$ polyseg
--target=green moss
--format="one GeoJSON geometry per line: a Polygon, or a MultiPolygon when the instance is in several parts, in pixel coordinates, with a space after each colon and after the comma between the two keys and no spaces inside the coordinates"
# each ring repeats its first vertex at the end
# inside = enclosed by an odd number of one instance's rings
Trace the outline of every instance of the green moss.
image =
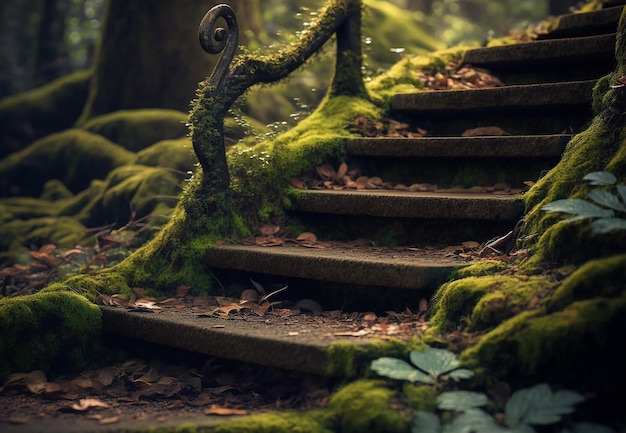
{"type": "Polygon", "coordinates": [[[410,406],[417,411],[427,411],[434,412],[438,406],[437,401],[438,394],[434,387],[427,385],[418,385],[411,383],[403,383],[402,388],[403,392],[410,406]]]}
{"type": "Polygon", "coordinates": [[[73,193],[58,179],[51,179],[44,184],[42,193],[40,197],[41,200],[50,201],[54,201],[71,198],[73,197],[73,193]]]}
{"type": "Polygon", "coordinates": [[[165,167],[186,173],[194,169],[197,160],[191,148],[191,142],[189,138],[180,138],[178,139],[166,140],[160,141],[138,152],[134,164],[155,167],[165,167]]]}
{"type": "Polygon", "coordinates": [[[61,372],[74,371],[86,367],[88,363],[94,361],[98,345],[101,326],[99,308],[79,295],[66,291],[56,291],[11,298],[0,299],[0,379],[12,372],[26,372],[41,368],[48,372],[61,372]]]}
{"type": "Polygon", "coordinates": [[[533,298],[541,299],[553,288],[554,283],[544,277],[511,276],[497,275],[488,275],[480,277],[469,277],[449,282],[440,287],[434,297],[431,315],[431,322],[434,326],[433,331],[445,332],[460,328],[468,330],[484,330],[495,325],[527,308],[533,298]]]}
{"type": "Polygon", "coordinates": [[[395,396],[395,391],[387,387],[383,381],[367,380],[358,380],[341,388],[331,399],[328,406],[329,410],[334,413],[342,433],[359,432],[403,432],[408,429],[409,417],[393,407],[395,396]]]}
{"type": "Polygon", "coordinates": [[[131,290],[123,276],[116,272],[110,270],[106,270],[94,276],[86,275],[78,275],[70,277],[60,283],[55,283],[43,288],[42,293],[64,292],[69,291],[79,294],[94,303],[98,294],[118,295],[130,295],[131,290]]]}
{"type": "Polygon", "coordinates": [[[130,151],[137,152],[159,141],[169,139],[177,139],[185,136],[188,132],[186,125],[188,118],[188,114],[176,110],[160,109],[144,109],[140,110],[122,110],[92,118],[80,126],[84,130],[101,135],[130,151]]]}
{"type": "Polygon", "coordinates": [[[359,376],[361,372],[360,369],[364,362],[369,361],[382,356],[390,356],[405,357],[411,350],[422,350],[426,346],[422,339],[417,337],[406,341],[394,339],[384,340],[375,340],[366,345],[357,345],[346,342],[336,342],[330,345],[327,350],[327,361],[326,374],[329,376],[352,378],[359,376]]]}
{"type": "Polygon", "coordinates": [[[41,217],[24,220],[17,219],[4,223],[0,227],[0,250],[5,251],[10,251],[13,253],[30,248],[36,249],[46,244],[51,243],[63,248],[70,248],[83,242],[86,236],[86,227],[73,218],[67,217],[51,217],[41,217]]]}
{"type": "Polygon", "coordinates": [[[0,176],[2,180],[0,186],[5,189],[5,182],[12,186],[12,194],[26,196],[38,196],[42,193],[44,184],[51,179],[59,179],[71,192],[76,193],[87,187],[93,178],[103,178],[114,168],[128,163],[134,159],[134,154],[125,150],[119,146],[100,136],[76,129],[70,129],[65,131],[49,135],[33,143],[24,149],[0,160],[0,176]]]}
{"type": "Polygon", "coordinates": [[[3,144],[0,148],[0,157],[19,150],[33,141],[51,133],[71,127],[79,116],[87,96],[89,81],[91,77],[91,71],[77,71],[36,89],[8,97],[0,100],[0,140],[3,144]]]}
{"type": "Polygon", "coordinates": [[[490,374],[503,380],[512,378],[528,381],[545,381],[547,377],[551,383],[558,383],[580,390],[591,389],[598,392],[609,392],[626,387],[626,381],[623,375],[618,374],[626,360],[620,348],[623,340],[622,331],[626,325],[626,293],[611,299],[601,297],[572,303],[561,311],[545,314],[539,310],[523,312],[505,322],[482,337],[478,343],[464,351],[461,356],[463,363],[471,367],[481,365],[487,368],[490,374]]]}
{"type": "Polygon", "coordinates": [[[469,265],[455,270],[452,275],[452,279],[458,279],[472,276],[476,277],[494,274],[507,269],[508,266],[505,262],[497,260],[481,260],[472,263],[469,265]]]}
{"type": "Polygon", "coordinates": [[[610,298],[621,296],[626,289],[624,282],[626,279],[626,255],[622,254],[608,258],[593,260],[586,263],[580,267],[565,280],[561,284],[548,301],[547,306],[550,311],[562,310],[575,301],[600,297],[610,298]]]}
{"type": "Polygon", "coordinates": [[[277,413],[279,412],[272,412],[250,416],[223,423],[210,430],[216,433],[284,433],[292,432],[307,433],[330,433],[332,430],[326,424],[318,412],[301,413],[289,412],[277,413]]]}

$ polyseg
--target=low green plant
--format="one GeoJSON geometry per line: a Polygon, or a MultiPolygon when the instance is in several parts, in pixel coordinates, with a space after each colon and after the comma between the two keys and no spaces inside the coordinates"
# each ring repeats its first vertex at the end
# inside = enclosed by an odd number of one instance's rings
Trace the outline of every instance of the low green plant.
{"type": "Polygon", "coordinates": [[[380,375],[394,379],[430,384],[434,384],[448,377],[456,381],[472,377],[474,373],[470,370],[460,368],[460,364],[454,353],[448,350],[432,348],[429,347],[422,351],[412,351],[409,356],[412,365],[401,359],[389,357],[382,357],[373,361],[371,365],[371,369],[380,375]]]}
{"type": "Polygon", "coordinates": [[[606,187],[615,187],[615,193],[608,190],[599,188],[591,190],[588,194],[590,201],[579,198],[573,198],[557,200],[544,205],[541,209],[549,213],[564,213],[573,215],[562,221],[567,223],[585,219],[593,219],[590,226],[592,234],[602,234],[617,230],[626,230],[626,185],[616,185],[618,179],[612,174],[605,171],[588,173],[583,179],[593,186],[606,187]]]}
{"type": "MultiPolygon", "coordinates": [[[[553,391],[546,383],[515,391],[507,401],[504,407],[504,413],[493,416],[482,409],[488,402],[487,396],[483,393],[464,391],[452,391],[441,393],[438,398],[438,409],[444,411],[450,411],[454,414],[451,422],[443,424],[438,414],[431,412],[420,412],[413,420],[412,433],[464,433],[469,432],[492,433],[535,433],[534,426],[543,426],[559,423],[563,416],[575,412],[575,405],[585,400],[583,396],[575,391],[565,390],[553,391]]],[[[561,433],[612,433],[611,429],[601,425],[590,423],[575,424],[571,429],[564,429],[561,433]]]]}

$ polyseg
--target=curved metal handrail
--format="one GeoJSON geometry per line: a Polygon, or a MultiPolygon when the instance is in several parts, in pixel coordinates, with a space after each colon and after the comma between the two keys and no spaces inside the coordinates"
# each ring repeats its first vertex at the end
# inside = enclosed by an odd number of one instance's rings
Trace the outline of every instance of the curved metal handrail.
{"type": "Polygon", "coordinates": [[[361,0],[328,0],[327,4],[318,14],[317,20],[300,36],[298,41],[270,56],[257,56],[250,54],[241,56],[233,63],[238,33],[237,21],[233,9],[225,4],[218,5],[209,10],[202,20],[199,29],[199,40],[203,49],[212,55],[224,51],[208,79],[200,83],[191,112],[191,132],[193,147],[202,168],[203,173],[201,189],[208,193],[227,190],[230,182],[224,147],[223,130],[224,117],[236,99],[254,84],[275,82],[291,73],[322,47],[333,35],[337,34],[337,57],[334,76],[330,91],[331,95],[367,96],[361,73],[361,47],[360,42],[361,0]],[[215,26],[221,17],[227,22],[228,30],[215,26]],[[357,74],[360,79],[341,79],[347,75],[345,70],[352,70],[352,75],[357,74]]]}

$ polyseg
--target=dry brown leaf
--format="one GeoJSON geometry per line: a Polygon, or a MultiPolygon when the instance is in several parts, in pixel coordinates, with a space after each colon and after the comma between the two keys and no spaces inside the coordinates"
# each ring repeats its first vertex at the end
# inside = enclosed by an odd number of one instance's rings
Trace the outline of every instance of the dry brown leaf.
{"type": "Polygon", "coordinates": [[[428,307],[428,302],[425,298],[421,298],[419,302],[419,304],[418,311],[421,313],[426,311],[428,307]]]}
{"type": "Polygon", "coordinates": [[[107,424],[111,424],[119,422],[120,418],[119,416],[113,416],[111,417],[103,418],[99,420],[99,424],[105,425],[107,424]]]}
{"type": "Polygon", "coordinates": [[[331,180],[335,179],[336,175],[336,173],[333,167],[328,164],[324,164],[316,167],[316,171],[320,177],[324,180],[331,180]]]}
{"type": "Polygon", "coordinates": [[[337,171],[336,178],[338,179],[342,179],[346,174],[348,170],[348,166],[347,165],[344,161],[339,167],[337,171]]]}
{"type": "Polygon", "coordinates": [[[317,242],[317,238],[315,234],[311,232],[302,232],[297,236],[296,240],[300,242],[317,242]]]}
{"type": "Polygon", "coordinates": [[[462,246],[465,248],[474,250],[480,248],[480,243],[479,243],[475,241],[464,241],[466,242],[462,242],[462,246]]]}
{"type": "Polygon", "coordinates": [[[253,289],[247,289],[242,292],[240,297],[240,301],[251,301],[256,302],[259,298],[259,294],[257,290],[253,289]]]}
{"type": "Polygon", "coordinates": [[[204,409],[203,413],[206,415],[216,415],[225,416],[240,415],[244,415],[248,414],[248,411],[243,409],[227,408],[213,404],[208,408],[204,409]]]}
{"type": "Polygon", "coordinates": [[[292,186],[298,189],[305,189],[304,183],[300,180],[296,178],[291,178],[289,181],[292,186]]]}
{"type": "Polygon", "coordinates": [[[109,406],[108,404],[98,399],[90,398],[86,398],[84,399],[80,399],[78,403],[74,403],[68,406],[71,409],[77,411],[85,411],[94,408],[108,408],[109,406]]]}

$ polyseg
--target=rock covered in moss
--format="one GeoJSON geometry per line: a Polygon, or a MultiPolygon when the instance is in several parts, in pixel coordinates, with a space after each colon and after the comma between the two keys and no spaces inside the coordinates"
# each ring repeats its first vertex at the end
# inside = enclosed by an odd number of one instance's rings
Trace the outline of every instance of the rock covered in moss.
{"type": "Polygon", "coordinates": [[[54,372],[74,371],[84,368],[98,356],[96,349],[99,345],[101,326],[100,312],[98,308],[83,297],[69,291],[43,292],[32,295],[0,299],[0,379],[12,372],[27,372],[38,369],[54,372]]]}

